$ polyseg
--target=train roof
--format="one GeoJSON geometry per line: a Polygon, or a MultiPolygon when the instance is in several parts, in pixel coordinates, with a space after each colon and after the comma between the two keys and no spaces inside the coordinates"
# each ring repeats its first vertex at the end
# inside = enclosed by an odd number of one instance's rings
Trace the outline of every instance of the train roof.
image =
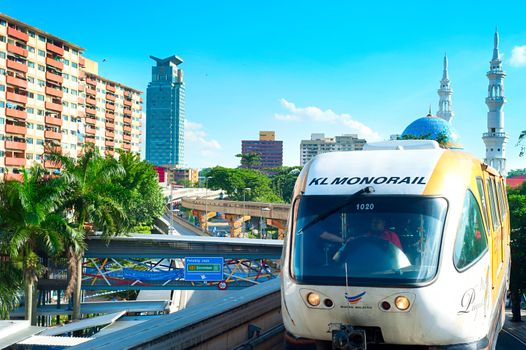
{"type": "Polygon", "coordinates": [[[412,141],[404,140],[402,141],[392,141],[369,144],[363,151],[339,152],[324,153],[312,159],[304,169],[303,182],[301,186],[305,195],[333,195],[352,194],[368,186],[372,186],[376,194],[441,195],[452,190],[465,188],[472,180],[474,174],[480,174],[484,169],[495,175],[499,175],[497,171],[489,167],[474,156],[464,151],[444,149],[440,148],[435,141],[424,140],[412,141]]]}

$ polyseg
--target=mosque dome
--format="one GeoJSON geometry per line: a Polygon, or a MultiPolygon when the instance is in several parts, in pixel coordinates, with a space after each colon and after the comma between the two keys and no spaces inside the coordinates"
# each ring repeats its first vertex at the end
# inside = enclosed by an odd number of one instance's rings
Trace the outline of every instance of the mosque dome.
{"type": "Polygon", "coordinates": [[[456,149],[462,148],[462,145],[460,144],[458,135],[449,122],[439,117],[428,114],[427,116],[418,119],[414,121],[406,127],[402,134],[402,138],[424,138],[433,140],[437,140],[441,134],[446,138],[446,147],[456,149]]]}

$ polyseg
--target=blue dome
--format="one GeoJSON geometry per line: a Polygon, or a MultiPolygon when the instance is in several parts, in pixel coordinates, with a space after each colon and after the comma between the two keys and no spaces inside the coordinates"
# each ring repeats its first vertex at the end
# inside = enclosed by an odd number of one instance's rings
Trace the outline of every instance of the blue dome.
{"type": "Polygon", "coordinates": [[[415,137],[416,138],[425,137],[428,139],[435,140],[442,134],[446,137],[447,141],[446,146],[449,148],[462,148],[457,132],[453,128],[450,123],[440,117],[428,115],[428,116],[420,118],[412,122],[402,133],[402,138],[406,137],[409,138],[415,137]]]}

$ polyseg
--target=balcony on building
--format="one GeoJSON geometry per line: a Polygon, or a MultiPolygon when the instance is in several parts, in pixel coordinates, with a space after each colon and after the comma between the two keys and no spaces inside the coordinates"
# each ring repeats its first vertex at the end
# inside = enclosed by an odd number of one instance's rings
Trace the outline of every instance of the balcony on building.
{"type": "Polygon", "coordinates": [[[27,102],[27,91],[21,89],[8,87],[6,93],[6,99],[13,102],[23,104],[25,105],[27,102]]]}
{"type": "Polygon", "coordinates": [[[46,74],[46,80],[49,80],[59,84],[62,84],[63,82],[63,77],[60,75],[53,73],[49,71],[47,71],[46,74]]]}
{"type": "Polygon", "coordinates": [[[124,125],[123,127],[123,131],[128,132],[132,133],[131,132],[132,130],[131,126],[124,125]]]}
{"type": "Polygon", "coordinates": [[[11,69],[16,70],[25,73],[27,73],[28,69],[28,67],[25,61],[19,60],[14,59],[10,57],[7,58],[6,65],[8,69],[11,69]]]}
{"type": "Polygon", "coordinates": [[[125,90],[124,92],[124,96],[127,97],[131,96],[130,95],[130,91],[129,90],[125,90]]]}
{"type": "Polygon", "coordinates": [[[85,128],[85,134],[94,135],[95,135],[96,129],[94,128],[85,128]]]}
{"type": "Polygon", "coordinates": [[[126,99],[124,99],[124,106],[128,106],[131,107],[132,105],[132,100],[126,99]]]}
{"type": "Polygon", "coordinates": [[[86,77],[86,73],[84,71],[80,70],[78,76],[78,78],[82,81],[84,81],[86,77]]]}
{"type": "Polygon", "coordinates": [[[126,116],[131,117],[132,113],[131,109],[124,108],[123,113],[126,116]]]}
{"type": "Polygon", "coordinates": [[[6,84],[8,85],[12,85],[20,88],[27,89],[28,82],[27,81],[27,80],[14,76],[8,75],[6,77],[6,84]]]}
{"type": "Polygon", "coordinates": [[[124,142],[123,147],[124,149],[128,151],[132,150],[131,149],[131,144],[125,143],[124,142]]]}
{"type": "Polygon", "coordinates": [[[115,143],[114,141],[110,140],[105,140],[105,146],[108,147],[114,147],[115,143]]]}
{"type": "Polygon", "coordinates": [[[62,133],[58,130],[51,128],[46,128],[45,133],[44,131],[44,136],[46,139],[61,140],[62,136],[62,133]]]}
{"type": "Polygon", "coordinates": [[[116,90],[115,86],[110,84],[106,84],[106,90],[109,91],[113,92],[114,94],[116,91],[116,90]]]}
{"type": "Polygon", "coordinates": [[[5,132],[11,134],[16,134],[25,135],[27,131],[26,125],[24,122],[20,122],[13,120],[8,120],[10,119],[6,120],[5,128],[5,132]]]}
{"type": "Polygon", "coordinates": [[[27,42],[29,38],[28,34],[27,34],[20,30],[11,26],[7,28],[7,32],[8,36],[27,42]]]}
{"type": "Polygon", "coordinates": [[[106,95],[106,99],[110,101],[113,101],[113,103],[116,99],[115,95],[108,93],[106,95]]]}
{"type": "Polygon", "coordinates": [[[52,43],[48,42],[46,44],[46,50],[57,54],[61,56],[65,55],[64,54],[64,49],[60,46],[62,45],[56,45],[52,43]]]}
{"type": "Polygon", "coordinates": [[[6,107],[5,112],[6,116],[19,119],[24,120],[27,118],[27,112],[24,110],[23,109],[11,108],[6,107]]]}
{"type": "Polygon", "coordinates": [[[4,181],[15,181],[22,182],[23,180],[23,173],[4,173],[4,181]]]}
{"type": "Polygon", "coordinates": [[[86,115],[85,111],[81,110],[78,110],[77,113],[78,117],[83,118],[87,117],[86,116],[86,115]]]}
{"type": "Polygon", "coordinates": [[[23,152],[21,153],[7,152],[6,151],[4,161],[6,166],[11,166],[24,167],[26,164],[26,160],[23,152]]]}
{"type": "Polygon", "coordinates": [[[106,111],[105,116],[106,119],[111,121],[112,122],[113,122],[115,118],[115,114],[113,113],[107,112],[106,111]]]}
{"type": "Polygon", "coordinates": [[[25,45],[24,46],[20,46],[15,44],[7,43],[7,51],[12,53],[27,58],[28,54],[28,52],[25,45]]]}
{"type": "Polygon", "coordinates": [[[60,169],[60,163],[58,163],[54,161],[47,159],[45,160],[44,161],[44,167],[48,169],[60,169]]]}
{"type": "Polygon", "coordinates": [[[127,134],[123,134],[123,140],[126,141],[131,141],[132,137],[131,135],[127,134]]]}
{"type": "Polygon", "coordinates": [[[45,93],[48,95],[50,95],[58,98],[62,98],[63,96],[63,92],[60,88],[55,85],[48,83],[45,89],[45,93]]]}
{"type": "Polygon", "coordinates": [[[84,139],[84,142],[87,143],[95,143],[95,137],[93,136],[88,136],[86,135],[84,139]]]}
{"type": "Polygon", "coordinates": [[[54,99],[51,101],[46,101],[45,104],[45,108],[49,110],[60,112],[62,112],[63,108],[63,107],[60,100],[54,99]]]}
{"type": "Polygon", "coordinates": [[[88,97],[87,96],[86,101],[87,104],[95,106],[96,104],[96,99],[92,97],[88,97]]]}
{"type": "Polygon", "coordinates": [[[51,66],[59,70],[63,70],[64,68],[64,64],[58,60],[57,59],[58,57],[55,58],[51,56],[47,56],[49,57],[46,57],[46,64],[49,66],[51,66]]]}
{"type": "Polygon", "coordinates": [[[114,111],[115,110],[115,106],[114,104],[106,103],[105,108],[108,110],[114,111]]]}
{"type": "Polygon", "coordinates": [[[92,88],[90,88],[89,85],[86,89],[86,94],[89,96],[95,96],[96,94],[96,90],[92,88]]]}
{"type": "Polygon", "coordinates": [[[113,138],[115,137],[115,133],[114,132],[110,130],[106,130],[105,135],[106,137],[113,138]]]}
{"type": "Polygon", "coordinates": [[[62,120],[59,115],[56,115],[50,114],[45,116],[45,123],[50,125],[54,125],[60,127],[62,126],[62,120]]]}
{"type": "Polygon", "coordinates": [[[78,86],[78,90],[79,92],[83,92],[85,91],[85,87],[84,84],[79,84],[78,86]]]}
{"type": "Polygon", "coordinates": [[[85,104],[85,100],[84,98],[79,96],[77,99],[77,103],[81,105],[84,105],[85,104]]]}
{"type": "Polygon", "coordinates": [[[89,114],[95,115],[96,114],[96,110],[95,108],[87,107],[86,108],[86,113],[89,114]]]}
{"type": "Polygon", "coordinates": [[[81,67],[85,67],[85,59],[83,57],[79,56],[79,64],[81,67]]]}
{"type": "Polygon", "coordinates": [[[95,125],[96,121],[96,119],[88,116],[88,117],[85,118],[85,122],[88,124],[92,124],[95,125]]]}
{"type": "Polygon", "coordinates": [[[97,83],[95,79],[91,77],[87,77],[86,80],[86,84],[87,84],[91,85],[96,86],[97,83]]]}
{"type": "Polygon", "coordinates": [[[109,120],[106,120],[105,124],[105,128],[110,130],[114,130],[115,126],[114,122],[109,120]]]}
{"type": "Polygon", "coordinates": [[[24,138],[20,137],[9,137],[9,139],[5,141],[5,149],[8,150],[12,150],[25,151],[26,149],[26,143],[24,138]]]}

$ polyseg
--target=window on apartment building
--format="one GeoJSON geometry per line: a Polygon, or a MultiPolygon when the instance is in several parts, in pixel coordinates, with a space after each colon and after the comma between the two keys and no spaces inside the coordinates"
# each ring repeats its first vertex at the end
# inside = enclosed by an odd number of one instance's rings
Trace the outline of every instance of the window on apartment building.
{"type": "Polygon", "coordinates": [[[62,75],[64,79],[68,79],[68,81],[70,77],[69,74],[65,73],[64,73],[62,75]]]}
{"type": "Polygon", "coordinates": [[[26,127],[29,129],[34,129],[34,124],[32,123],[28,123],[30,122],[26,123],[26,127]]]}
{"type": "Polygon", "coordinates": [[[69,103],[67,101],[63,101],[62,104],[64,107],[69,107],[69,103]]]}
{"type": "Polygon", "coordinates": [[[47,56],[46,55],[45,51],[39,49],[38,51],[38,55],[43,57],[47,56]]]}
{"type": "Polygon", "coordinates": [[[5,59],[6,55],[4,52],[0,52],[0,58],[5,59]]]}
{"type": "Polygon", "coordinates": [[[42,116],[44,116],[44,111],[39,109],[37,109],[37,115],[42,116]]]}
{"type": "Polygon", "coordinates": [[[6,75],[6,73],[5,69],[0,68],[0,75],[6,75]]]}
{"type": "Polygon", "coordinates": [[[27,95],[28,98],[33,99],[34,97],[34,93],[30,92],[28,92],[27,95]]]}
{"type": "Polygon", "coordinates": [[[31,153],[26,153],[26,159],[28,160],[32,160],[33,158],[33,154],[31,153]]]}
{"type": "Polygon", "coordinates": [[[62,119],[65,121],[68,121],[69,118],[68,115],[63,115],[62,119]]]}
{"type": "Polygon", "coordinates": [[[70,130],[70,135],[75,135],[76,134],[76,130],[70,130]]]}
{"type": "Polygon", "coordinates": [[[0,25],[4,26],[8,25],[7,24],[5,20],[0,20],[0,25]]]}
{"type": "Polygon", "coordinates": [[[6,124],[5,123],[5,119],[4,118],[0,118],[0,125],[6,124]]]}
{"type": "Polygon", "coordinates": [[[46,85],[45,81],[41,80],[37,80],[38,86],[43,87],[46,85]]]}
{"type": "Polygon", "coordinates": [[[4,108],[5,107],[5,103],[2,101],[0,101],[0,108],[4,108]]]}
{"type": "Polygon", "coordinates": [[[29,68],[34,68],[35,66],[36,65],[32,62],[29,62],[28,60],[27,64],[29,68]]]}
{"type": "Polygon", "coordinates": [[[63,92],[68,93],[69,93],[69,88],[68,88],[64,86],[62,88],[63,92]]]}
{"type": "Polygon", "coordinates": [[[5,36],[1,36],[0,34],[0,42],[4,42],[5,44],[6,40],[6,37],[5,36]]]}
{"type": "Polygon", "coordinates": [[[64,51],[69,52],[70,50],[70,48],[68,46],[64,45],[63,46],[64,51]]]}
{"type": "MultiPolygon", "coordinates": [[[[36,124],[36,129],[39,130],[44,130],[44,125],[40,124],[36,124]]],[[[38,140],[37,143],[38,145],[38,140]]]]}
{"type": "Polygon", "coordinates": [[[74,55],[78,55],[78,51],[76,49],[72,49],[73,56],[74,55]]]}
{"type": "Polygon", "coordinates": [[[44,95],[37,94],[37,100],[42,101],[44,101],[45,98],[44,95]]]}
{"type": "Polygon", "coordinates": [[[65,64],[63,65],[69,66],[70,65],[70,61],[66,59],[64,59],[61,61],[65,64]]]}
{"type": "Polygon", "coordinates": [[[77,91],[72,89],[70,92],[72,95],[77,96],[78,94],[78,92],[77,91]]]}
{"type": "Polygon", "coordinates": [[[41,71],[45,72],[46,70],[44,66],[40,65],[38,65],[38,70],[41,71]]]}
{"type": "Polygon", "coordinates": [[[35,159],[40,161],[42,159],[42,155],[37,154],[35,157],[35,159]]]}
{"type": "Polygon", "coordinates": [[[73,103],[70,104],[71,108],[76,109],[77,108],[77,104],[73,103]]]}
{"type": "Polygon", "coordinates": [[[4,151],[0,151],[0,157],[4,157],[5,156],[5,152],[4,151]]]}
{"type": "Polygon", "coordinates": [[[33,38],[35,38],[35,36],[36,36],[34,32],[30,31],[28,31],[28,35],[33,38]]]}
{"type": "Polygon", "coordinates": [[[27,77],[26,80],[30,83],[34,83],[34,78],[32,77],[27,77]]]}
{"type": "Polygon", "coordinates": [[[36,142],[37,145],[43,146],[44,144],[44,140],[40,139],[37,139],[36,142]]]}
{"type": "Polygon", "coordinates": [[[26,111],[28,114],[32,114],[34,113],[34,109],[30,107],[28,107],[27,109],[26,107],[26,111]]]}
{"type": "Polygon", "coordinates": [[[0,91],[5,91],[5,85],[0,85],[0,91]]]}
{"type": "Polygon", "coordinates": [[[73,76],[72,75],[71,79],[73,82],[77,82],[78,81],[77,77],[73,76]]]}
{"type": "Polygon", "coordinates": [[[32,138],[26,138],[26,143],[29,144],[33,144],[34,143],[34,139],[32,138]]]}
{"type": "Polygon", "coordinates": [[[78,68],[78,67],[77,63],[73,62],[72,62],[71,66],[74,68],[78,68]]]}
{"type": "Polygon", "coordinates": [[[39,40],[43,42],[46,42],[46,38],[44,36],[40,35],[39,36],[39,40]]]}

